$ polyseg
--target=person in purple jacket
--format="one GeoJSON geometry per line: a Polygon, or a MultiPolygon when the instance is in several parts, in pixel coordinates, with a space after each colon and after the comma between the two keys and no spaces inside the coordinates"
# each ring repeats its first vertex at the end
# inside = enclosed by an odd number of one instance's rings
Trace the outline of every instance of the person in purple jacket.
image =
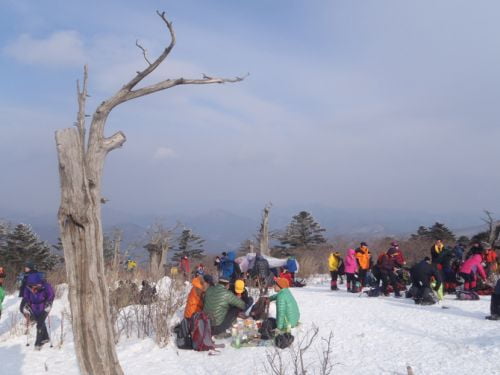
{"type": "Polygon", "coordinates": [[[23,313],[27,319],[36,322],[37,326],[37,331],[35,345],[35,349],[40,350],[43,345],[49,341],[49,336],[45,322],[46,319],[50,311],[55,296],[52,286],[42,278],[40,273],[29,274],[26,280],[26,287],[24,291],[23,298],[25,302],[23,313]]]}

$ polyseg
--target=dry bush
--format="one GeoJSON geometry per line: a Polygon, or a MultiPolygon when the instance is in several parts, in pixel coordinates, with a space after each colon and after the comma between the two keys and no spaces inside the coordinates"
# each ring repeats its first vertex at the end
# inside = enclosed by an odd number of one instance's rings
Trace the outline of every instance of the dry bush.
{"type": "Polygon", "coordinates": [[[288,348],[283,350],[276,347],[266,350],[266,362],[264,366],[265,373],[269,374],[278,375],[292,374],[297,375],[315,374],[324,375],[330,375],[337,364],[333,362],[333,334],[331,331],[328,338],[321,338],[321,345],[314,345],[318,338],[319,328],[313,325],[311,329],[301,336],[297,335],[292,345],[288,348]],[[314,348],[317,355],[315,359],[305,355],[314,348]]]}
{"type": "MultiPolygon", "coordinates": [[[[127,293],[127,288],[112,292],[111,305],[113,324],[115,331],[115,340],[117,343],[122,336],[129,338],[134,336],[140,339],[148,337],[153,337],[158,345],[162,347],[168,344],[171,334],[171,328],[173,319],[177,311],[184,305],[187,295],[187,291],[184,285],[181,281],[172,280],[165,290],[160,290],[152,303],[142,305],[138,303],[138,294],[133,293],[127,293]]],[[[122,284],[125,285],[130,285],[130,281],[122,284]]]]}

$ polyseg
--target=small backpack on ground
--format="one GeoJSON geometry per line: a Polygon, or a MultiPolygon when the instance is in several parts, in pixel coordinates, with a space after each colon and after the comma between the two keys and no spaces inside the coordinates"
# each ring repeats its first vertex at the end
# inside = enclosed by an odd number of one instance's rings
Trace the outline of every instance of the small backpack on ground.
{"type": "Polygon", "coordinates": [[[374,287],[369,290],[364,292],[365,293],[366,293],[368,297],[379,297],[380,295],[380,288],[376,287],[374,287]]]}
{"type": "Polygon", "coordinates": [[[211,332],[211,328],[210,321],[206,313],[202,311],[195,314],[192,319],[192,328],[191,332],[192,344],[193,349],[197,351],[206,351],[215,349],[215,344],[212,339],[211,332]]]}
{"type": "Polygon", "coordinates": [[[288,347],[292,344],[294,340],[294,336],[292,334],[288,333],[284,333],[276,336],[274,342],[275,342],[275,346],[281,349],[284,349],[288,347]]]}
{"type": "Polygon", "coordinates": [[[268,340],[272,339],[274,330],[278,327],[276,325],[276,321],[273,317],[268,319],[264,320],[260,329],[259,328],[259,333],[262,340],[268,340]]]}
{"type": "Polygon", "coordinates": [[[457,291],[456,293],[458,301],[459,300],[479,300],[480,298],[478,294],[476,292],[472,291],[457,291]]]}
{"type": "Polygon", "coordinates": [[[176,344],[179,349],[188,349],[193,350],[193,345],[191,336],[191,332],[189,320],[183,319],[179,324],[175,326],[174,331],[176,334],[176,344]]]}

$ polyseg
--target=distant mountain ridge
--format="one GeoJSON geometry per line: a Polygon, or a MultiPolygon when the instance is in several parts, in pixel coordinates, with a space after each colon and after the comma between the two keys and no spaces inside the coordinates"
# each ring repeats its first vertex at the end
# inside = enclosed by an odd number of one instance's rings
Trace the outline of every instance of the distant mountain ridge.
{"type": "MultiPolygon", "coordinates": [[[[444,223],[458,235],[471,235],[485,229],[480,220],[480,213],[475,217],[469,214],[437,214],[411,211],[382,209],[340,209],[319,205],[272,207],[270,215],[270,228],[276,230],[282,230],[288,225],[294,215],[303,210],[310,212],[326,231],[326,236],[342,235],[359,238],[369,238],[387,236],[402,236],[415,232],[420,225],[429,226],[438,221],[444,223]]],[[[139,215],[122,212],[104,206],[103,211],[104,232],[110,232],[113,227],[121,228],[124,232],[122,251],[129,249],[130,255],[140,260],[146,260],[147,254],[142,248],[146,242],[146,232],[149,226],[158,220],[168,227],[173,227],[177,224],[192,229],[204,239],[206,250],[212,253],[237,249],[243,241],[254,237],[260,225],[261,210],[249,215],[245,213],[237,214],[228,210],[218,209],[208,210],[198,214],[177,214],[161,215],[149,214],[139,215]]],[[[59,235],[56,215],[32,215],[0,211],[0,216],[14,223],[23,222],[30,224],[42,239],[52,244],[56,243],[59,235]]]]}

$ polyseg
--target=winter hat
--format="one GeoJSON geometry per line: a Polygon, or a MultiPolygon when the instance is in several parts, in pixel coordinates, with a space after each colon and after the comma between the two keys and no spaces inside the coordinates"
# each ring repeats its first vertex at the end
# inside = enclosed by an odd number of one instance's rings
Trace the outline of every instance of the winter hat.
{"type": "Polygon", "coordinates": [[[367,243],[366,242],[362,242],[361,241],[360,246],[367,246],[367,243]]]}
{"type": "Polygon", "coordinates": [[[277,285],[282,289],[287,288],[289,287],[289,283],[287,279],[283,278],[276,278],[275,276],[274,280],[276,285],[277,285]]]}
{"type": "Polygon", "coordinates": [[[235,292],[239,294],[243,293],[245,289],[245,284],[243,280],[236,280],[235,285],[234,283],[235,288],[235,292]]]}
{"type": "Polygon", "coordinates": [[[392,243],[391,241],[391,246],[398,247],[396,246],[400,246],[399,245],[397,241],[393,241],[392,243]]]}
{"type": "Polygon", "coordinates": [[[228,280],[224,278],[219,278],[218,283],[224,285],[229,284],[229,280],[228,280]]]}
{"type": "Polygon", "coordinates": [[[26,281],[27,285],[35,285],[42,284],[42,278],[40,273],[33,273],[28,275],[26,281]]]}
{"type": "Polygon", "coordinates": [[[35,268],[34,262],[30,260],[29,260],[25,262],[25,267],[31,269],[29,270],[34,270],[35,268]]]}
{"type": "Polygon", "coordinates": [[[212,276],[208,274],[204,274],[206,275],[203,275],[203,278],[206,283],[210,285],[214,285],[214,281],[212,276]]]}

